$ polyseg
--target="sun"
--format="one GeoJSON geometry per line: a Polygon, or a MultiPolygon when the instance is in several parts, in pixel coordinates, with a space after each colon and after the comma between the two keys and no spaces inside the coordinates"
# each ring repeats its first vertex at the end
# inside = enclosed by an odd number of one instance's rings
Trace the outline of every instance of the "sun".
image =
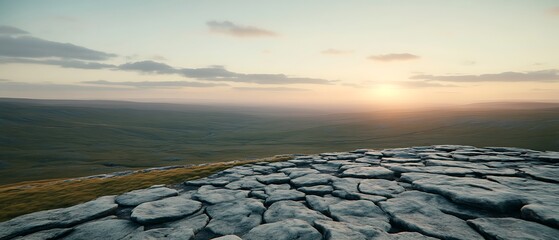
{"type": "Polygon", "coordinates": [[[370,89],[370,97],[372,101],[376,104],[386,107],[394,107],[398,106],[403,102],[404,98],[402,90],[398,86],[390,84],[379,84],[370,89]]]}
{"type": "Polygon", "coordinates": [[[373,88],[374,97],[375,96],[382,99],[386,99],[395,98],[399,96],[400,94],[400,90],[397,86],[389,84],[381,84],[373,88]]]}

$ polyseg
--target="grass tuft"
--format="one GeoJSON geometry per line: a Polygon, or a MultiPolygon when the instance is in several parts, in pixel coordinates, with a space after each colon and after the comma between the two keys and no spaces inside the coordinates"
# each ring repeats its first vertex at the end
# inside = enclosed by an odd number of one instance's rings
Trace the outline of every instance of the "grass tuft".
{"type": "Polygon", "coordinates": [[[145,173],[135,173],[130,175],[103,179],[90,179],[74,180],[62,179],[25,182],[0,186],[0,222],[25,214],[44,210],[67,207],[91,200],[101,196],[110,195],[115,195],[137,189],[145,188],[153,185],[160,184],[173,185],[189,180],[205,177],[222,170],[235,166],[264,161],[273,162],[290,160],[292,156],[282,155],[273,157],[247,161],[230,162],[222,163],[213,163],[201,166],[197,166],[167,170],[157,170],[145,173]]]}

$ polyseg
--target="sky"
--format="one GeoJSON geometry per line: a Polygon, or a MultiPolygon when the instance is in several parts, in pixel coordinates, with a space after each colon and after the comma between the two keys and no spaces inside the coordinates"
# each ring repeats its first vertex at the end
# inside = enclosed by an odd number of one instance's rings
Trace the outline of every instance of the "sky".
{"type": "Polygon", "coordinates": [[[213,1],[139,1],[11,0],[0,0],[0,97],[52,99],[96,99],[271,106],[296,106],[345,108],[408,107],[503,101],[528,101],[559,102],[559,0],[415,0],[393,0],[335,1],[323,0],[295,1],[213,1]]]}

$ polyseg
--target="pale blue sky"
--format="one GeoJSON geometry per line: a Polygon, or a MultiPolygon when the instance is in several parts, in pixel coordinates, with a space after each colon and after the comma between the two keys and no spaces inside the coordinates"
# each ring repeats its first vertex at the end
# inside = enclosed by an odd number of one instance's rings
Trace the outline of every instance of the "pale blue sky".
{"type": "MultiPolygon", "coordinates": [[[[68,43],[117,56],[94,62],[117,66],[122,64],[149,60],[166,64],[176,69],[191,69],[219,65],[236,74],[244,74],[242,79],[203,78],[174,73],[158,74],[117,69],[110,67],[91,70],[64,68],[52,64],[36,63],[47,58],[40,57],[3,56],[0,48],[0,78],[11,84],[0,89],[0,96],[10,97],[124,99],[167,99],[184,102],[229,102],[250,103],[255,97],[274,104],[290,104],[303,101],[314,104],[344,104],[349,105],[423,103],[455,102],[460,103],[500,100],[524,100],[559,101],[559,2],[555,0],[488,0],[466,1],[438,0],[394,1],[217,1],[19,1],[0,1],[0,25],[13,27],[29,32],[29,36],[59,43],[68,43]],[[72,85],[72,91],[54,91],[50,88],[34,87],[34,83],[72,85]],[[163,83],[161,88],[152,82],[179,82],[183,81],[209,83],[216,85],[209,87],[180,83],[175,88],[163,83]],[[306,81],[287,84],[293,78],[323,79],[331,84],[310,84],[306,81]],[[379,61],[381,55],[397,56],[408,54],[415,58],[379,61]],[[284,78],[273,80],[273,84],[261,84],[253,78],[268,82],[269,74],[285,74],[284,78]],[[150,82],[140,89],[124,82],[150,82]],[[209,21],[215,21],[225,32],[212,27],[209,21]],[[82,86],[83,92],[76,91],[74,85],[82,86]],[[330,49],[340,54],[323,54],[330,49]],[[254,32],[240,36],[247,29],[254,32]],[[98,87],[114,87],[108,91],[98,87]],[[518,74],[502,75],[504,71],[518,74]]],[[[47,59],[61,60],[56,56],[47,59]]]]}

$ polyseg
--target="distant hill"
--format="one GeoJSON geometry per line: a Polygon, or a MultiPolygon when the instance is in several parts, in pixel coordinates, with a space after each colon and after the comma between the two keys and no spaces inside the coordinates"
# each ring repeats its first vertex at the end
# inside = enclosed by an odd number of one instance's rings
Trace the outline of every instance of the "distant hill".
{"type": "Polygon", "coordinates": [[[290,111],[286,109],[250,108],[109,101],[73,101],[0,99],[0,184],[39,179],[83,176],[130,169],[241,159],[251,159],[287,153],[310,153],[351,150],[358,146],[366,148],[383,148],[418,145],[447,144],[458,144],[480,146],[507,146],[522,147],[540,150],[559,150],[559,108],[452,108],[424,110],[380,111],[365,113],[327,114],[319,112],[290,111]]]}
{"type": "Polygon", "coordinates": [[[463,108],[481,108],[490,109],[488,108],[495,109],[542,109],[559,108],[559,103],[543,102],[486,102],[482,103],[479,103],[464,105],[463,108]]]}

